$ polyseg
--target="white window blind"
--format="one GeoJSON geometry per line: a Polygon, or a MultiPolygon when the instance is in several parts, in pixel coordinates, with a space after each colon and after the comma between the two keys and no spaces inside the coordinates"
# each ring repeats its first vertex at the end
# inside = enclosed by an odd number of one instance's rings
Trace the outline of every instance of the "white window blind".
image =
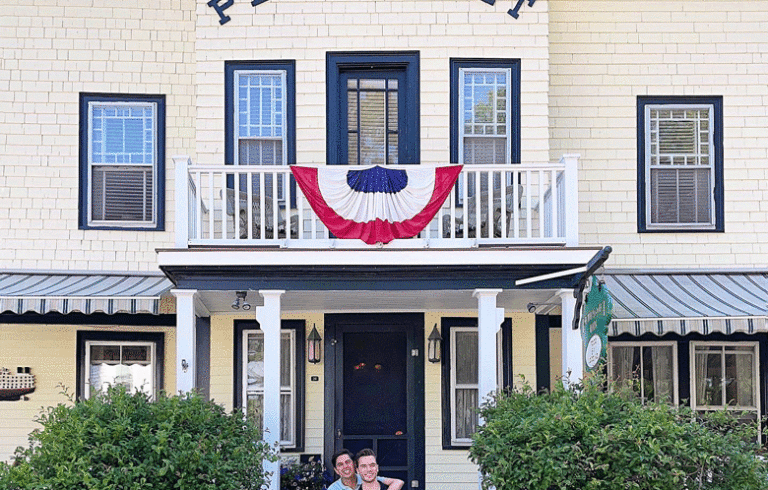
{"type": "Polygon", "coordinates": [[[714,227],[714,187],[715,163],[713,138],[714,124],[714,108],[710,105],[646,105],[645,110],[646,130],[646,210],[648,227],[664,228],[694,226],[714,227]]]}
{"type": "Polygon", "coordinates": [[[122,223],[143,226],[155,224],[156,189],[157,143],[156,103],[89,102],[89,160],[89,195],[91,200],[89,208],[89,225],[122,223]]]}

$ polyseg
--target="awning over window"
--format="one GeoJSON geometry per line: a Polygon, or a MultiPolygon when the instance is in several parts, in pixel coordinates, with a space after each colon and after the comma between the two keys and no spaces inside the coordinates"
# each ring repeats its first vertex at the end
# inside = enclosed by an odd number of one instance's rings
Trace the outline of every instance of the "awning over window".
{"type": "Polygon", "coordinates": [[[148,313],[152,314],[173,313],[174,307],[173,299],[169,292],[173,284],[163,275],[147,273],[143,274],[53,273],[0,273],[0,313],[10,312],[20,314],[28,312],[46,313],[53,312],[65,313],[78,312],[86,314],[101,312],[109,314],[120,313],[148,313]]]}
{"type": "Polygon", "coordinates": [[[609,329],[609,335],[628,333],[634,335],[676,333],[683,335],[694,332],[705,334],[716,332],[726,333],[768,331],[768,273],[618,273],[606,272],[603,278],[611,293],[614,305],[614,318],[609,329]]]}

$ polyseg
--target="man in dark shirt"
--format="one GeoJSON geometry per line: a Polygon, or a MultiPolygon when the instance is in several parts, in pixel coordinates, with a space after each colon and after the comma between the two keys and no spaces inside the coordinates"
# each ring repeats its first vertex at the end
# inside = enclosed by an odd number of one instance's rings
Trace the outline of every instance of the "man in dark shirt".
{"type": "Polygon", "coordinates": [[[358,474],[360,475],[362,482],[359,490],[388,490],[388,485],[377,480],[378,472],[378,466],[375,453],[372,449],[363,449],[357,453],[355,460],[358,474]]]}

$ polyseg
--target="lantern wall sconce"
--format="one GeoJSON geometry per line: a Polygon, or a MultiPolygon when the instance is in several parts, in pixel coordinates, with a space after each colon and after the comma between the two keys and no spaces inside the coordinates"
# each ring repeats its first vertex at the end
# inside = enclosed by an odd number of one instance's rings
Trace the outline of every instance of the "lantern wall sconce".
{"type": "Polygon", "coordinates": [[[237,310],[241,308],[246,311],[251,309],[251,305],[246,300],[247,295],[247,291],[236,291],[236,300],[232,303],[231,308],[237,310]]]}
{"type": "Polygon", "coordinates": [[[307,339],[307,359],[309,363],[316,364],[320,362],[322,357],[321,354],[322,342],[322,338],[319,334],[314,324],[313,327],[307,339]]]}
{"type": "Polygon", "coordinates": [[[432,331],[429,336],[428,339],[427,353],[429,362],[433,363],[437,363],[441,361],[441,351],[442,337],[437,329],[437,325],[435,324],[432,331]]]}

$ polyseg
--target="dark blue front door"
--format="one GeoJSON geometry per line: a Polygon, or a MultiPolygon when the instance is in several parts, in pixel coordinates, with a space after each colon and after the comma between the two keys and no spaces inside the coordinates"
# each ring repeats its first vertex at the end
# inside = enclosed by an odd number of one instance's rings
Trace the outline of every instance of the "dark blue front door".
{"type": "Polygon", "coordinates": [[[423,315],[327,315],[326,326],[327,363],[326,372],[332,375],[325,380],[333,395],[331,415],[325,418],[333,427],[333,442],[325,446],[335,452],[345,447],[354,453],[364,448],[371,448],[376,452],[381,474],[405,480],[407,488],[423,488],[424,431],[423,426],[423,350],[417,340],[423,340],[423,315]]]}

